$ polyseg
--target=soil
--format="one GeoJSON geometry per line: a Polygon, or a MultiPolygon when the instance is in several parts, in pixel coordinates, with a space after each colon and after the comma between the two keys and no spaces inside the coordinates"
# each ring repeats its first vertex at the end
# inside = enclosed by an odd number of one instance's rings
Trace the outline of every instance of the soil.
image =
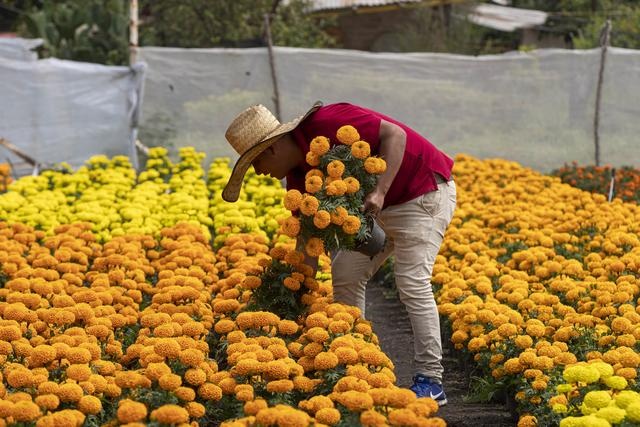
{"type": "MultiPolygon", "coordinates": [[[[381,347],[394,363],[398,386],[407,387],[411,386],[414,373],[412,366],[413,356],[413,343],[411,327],[406,310],[393,291],[379,283],[371,282],[367,287],[367,298],[366,311],[368,320],[372,321],[373,329],[379,339],[381,347]]],[[[469,380],[463,364],[459,359],[454,349],[449,346],[447,337],[443,337],[443,363],[445,370],[443,384],[447,396],[448,404],[440,408],[437,415],[445,420],[450,427],[512,427],[516,425],[516,421],[504,403],[468,403],[464,401],[469,389],[469,380]]]]}

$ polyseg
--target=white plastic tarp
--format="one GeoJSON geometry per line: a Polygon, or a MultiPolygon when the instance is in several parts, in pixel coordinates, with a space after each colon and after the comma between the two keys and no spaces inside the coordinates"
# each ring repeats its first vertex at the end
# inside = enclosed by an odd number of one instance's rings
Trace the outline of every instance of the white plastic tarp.
{"type": "MultiPolygon", "coordinates": [[[[344,101],[358,104],[383,112],[413,127],[450,155],[466,153],[483,158],[507,158],[545,172],[574,160],[584,164],[594,164],[594,117],[600,50],[542,50],[475,57],[432,53],[373,53],[348,50],[306,49],[277,47],[274,52],[283,122],[299,116],[317,99],[327,103],[344,101]]],[[[149,66],[140,138],[144,144],[166,146],[174,151],[180,146],[193,145],[210,156],[235,155],[224,139],[225,129],[236,114],[251,104],[261,103],[275,111],[268,54],[265,48],[243,49],[194,49],[141,48],[141,57],[149,66]]],[[[640,128],[640,51],[609,48],[605,69],[600,120],[601,162],[614,165],[640,165],[637,149],[640,128]]]]}
{"type": "MultiPolygon", "coordinates": [[[[115,155],[120,154],[131,156],[136,162],[136,152],[132,148],[135,135],[145,67],[143,63],[131,67],[117,67],[52,59],[29,62],[0,58],[0,138],[4,138],[43,165],[65,162],[78,167],[90,157],[97,154],[115,155]]],[[[0,146],[0,163],[7,158],[16,162],[21,162],[9,151],[0,146]]]]}
{"type": "Polygon", "coordinates": [[[32,50],[43,44],[42,39],[34,39],[12,38],[0,37],[0,61],[4,59],[8,59],[28,61],[36,61],[38,57],[36,52],[32,50]]]}

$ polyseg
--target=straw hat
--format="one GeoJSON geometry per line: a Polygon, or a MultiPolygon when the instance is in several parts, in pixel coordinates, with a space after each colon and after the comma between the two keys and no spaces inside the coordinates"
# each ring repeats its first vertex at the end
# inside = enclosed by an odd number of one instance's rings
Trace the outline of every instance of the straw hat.
{"type": "Polygon", "coordinates": [[[231,176],[222,193],[222,197],[225,201],[234,202],[238,199],[243,179],[253,160],[260,155],[263,151],[276,142],[279,137],[293,130],[307,117],[321,107],[322,103],[318,101],[303,115],[287,123],[280,123],[276,117],[263,105],[251,106],[238,115],[229,126],[225,134],[226,139],[240,156],[233,169],[231,176]]]}

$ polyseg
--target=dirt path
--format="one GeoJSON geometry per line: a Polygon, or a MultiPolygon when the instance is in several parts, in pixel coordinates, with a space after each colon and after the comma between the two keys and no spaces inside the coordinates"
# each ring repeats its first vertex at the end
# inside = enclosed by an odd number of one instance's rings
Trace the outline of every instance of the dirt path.
{"type": "MultiPolygon", "coordinates": [[[[395,296],[391,297],[385,296],[386,288],[379,284],[370,283],[367,289],[367,318],[373,322],[374,332],[378,335],[381,347],[395,364],[395,371],[399,386],[407,387],[412,384],[413,368],[412,370],[413,344],[410,323],[404,307],[395,296]]],[[[443,361],[445,369],[444,385],[449,404],[440,409],[438,415],[446,420],[449,427],[512,427],[516,425],[505,405],[497,404],[484,404],[464,403],[463,399],[468,390],[468,383],[464,370],[451,350],[445,345],[443,361]]]]}

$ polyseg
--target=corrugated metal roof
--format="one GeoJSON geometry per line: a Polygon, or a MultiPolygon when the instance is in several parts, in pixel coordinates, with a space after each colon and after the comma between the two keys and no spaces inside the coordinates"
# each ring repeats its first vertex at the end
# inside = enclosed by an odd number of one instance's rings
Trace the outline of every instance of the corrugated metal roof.
{"type": "Polygon", "coordinates": [[[423,0],[311,0],[311,10],[315,12],[316,11],[338,9],[343,9],[363,7],[371,7],[409,3],[418,3],[423,0]]]}
{"type": "Polygon", "coordinates": [[[480,4],[473,7],[467,17],[472,22],[479,25],[503,31],[511,32],[518,29],[535,27],[543,24],[547,21],[548,14],[542,11],[502,6],[490,4],[480,4]]]}

